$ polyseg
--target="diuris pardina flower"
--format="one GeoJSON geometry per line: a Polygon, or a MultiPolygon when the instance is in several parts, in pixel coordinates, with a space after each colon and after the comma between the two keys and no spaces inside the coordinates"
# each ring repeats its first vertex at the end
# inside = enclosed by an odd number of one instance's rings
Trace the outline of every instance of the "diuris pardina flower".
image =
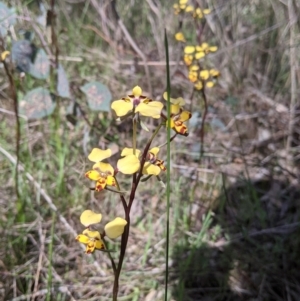
{"type": "Polygon", "coordinates": [[[106,186],[107,185],[112,186],[116,186],[116,181],[114,177],[114,168],[108,163],[101,162],[101,161],[110,157],[111,155],[111,149],[103,150],[96,148],[94,148],[88,157],[89,160],[96,163],[93,166],[92,170],[89,171],[85,173],[85,176],[90,179],[97,182],[96,183],[95,190],[99,191],[103,190],[106,186]]]}
{"type": "MultiPolygon", "coordinates": [[[[184,99],[180,97],[181,98],[173,99],[175,98],[170,98],[171,105],[170,120],[170,127],[178,134],[186,136],[188,135],[188,129],[185,123],[183,123],[187,121],[191,118],[192,114],[188,111],[184,111],[182,107],[185,103],[184,99]]],[[[167,93],[166,91],[163,95],[164,99],[167,100],[167,93]]],[[[168,126],[168,122],[167,120],[167,124],[168,126]]]]}
{"type": "Polygon", "coordinates": [[[138,85],[132,89],[132,94],[119,100],[113,101],[111,107],[115,112],[118,117],[122,117],[127,115],[131,113],[135,114],[138,113],[143,116],[150,117],[158,119],[160,116],[163,105],[161,102],[155,101],[143,95],[142,94],[142,90],[138,85]]]}
{"type": "MultiPolygon", "coordinates": [[[[119,160],[117,166],[119,171],[125,174],[132,174],[136,172],[140,169],[140,159],[141,151],[137,149],[135,151],[135,155],[132,148],[124,148],[121,154],[124,158],[119,160]]],[[[165,171],[166,169],[164,165],[163,166],[164,162],[156,157],[159,151],[159,147],[154,147],[148,151],[145,162],[143,167],[142,174],[147,175],[153,175],[157,176],[162,170],[165,171]]]]}
{"type": "MultiPolygon", "coordinates": [[[[86,245],[86,253],[88,254],[92,253],[97,249],[102,250],[100,249],[105,249],[104,244],[101,238],[99,231],[90,230],[90,226],[100,223],[103,215],[95,213],[91,210],[86,210],[81,214],[80,219],[81,223],[87,228],[80,234],[76,238],[77,241],[86,245]]],[[[104,232],[103,236],[107,236],[112,239],[116,238],[122,235],[124,231],[125,226],[127,225],[127,221],[123,218],[117,217],[112,221],[106,224],[104,229],[105,233],[104,232]]]]}

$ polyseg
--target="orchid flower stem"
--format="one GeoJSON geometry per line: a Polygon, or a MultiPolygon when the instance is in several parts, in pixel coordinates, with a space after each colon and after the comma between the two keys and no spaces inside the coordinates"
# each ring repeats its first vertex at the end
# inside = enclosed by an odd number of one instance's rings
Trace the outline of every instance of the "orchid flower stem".
{"type": "Polygon", "coordinates": [[[132,142],[133,148],[133,153],[135,156],[136,152],[136,140],[137,136],[136,138],[137,128],[137,121],[135,117],[133,119],[133,135],[132,140],[133,138],[132,142]]]}

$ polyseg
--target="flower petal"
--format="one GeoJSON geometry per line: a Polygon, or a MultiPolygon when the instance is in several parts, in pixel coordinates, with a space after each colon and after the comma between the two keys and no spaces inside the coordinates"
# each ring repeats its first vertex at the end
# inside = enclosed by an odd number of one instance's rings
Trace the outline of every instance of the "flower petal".
{"type": "Polygon", "coordinates": [[[107,183],[107,179],[103,177],[104,178],[100,178],[96,183],[96,185],[95,190],[99,192],[100,191],[101,191],[106,187],[107,183]]]}
{"type": "Polygon", "coordinates": [[[152,101],[147,104],[145,103],[141,103],[136,107],[135,112],[140,112],[141,115],[158,119],[159,118],[160,118],[163,105],[161,102],[156,101],[152,101]]]}
{"type": "Polygon", "coordinates": [[[85,229],[83,232],[83,234],[90,238],[99,239],[100,241],[101,237],[99,231],[92,231],[88,229],[85,229]]]}
{"type": "Polygon", "coordinates": [[[160,149],[159,147],[154,147],[150,149],[149,152],[155,155],[155,157],[158,153],[160,149]]]}
{"type": "MultiPolygon", "coordinates": [[[[133,148],[126,148],[126,147],[122,150],[121,155],[122,156],[134,155],[133,154],[133,148]]],[[[140,154],[140,150],[136,149],[135,152],[135,154],[138,158],[140,154]]]]}
{"type": "Polygon", "coordinates": [[[100,223],[101,219],[102,219],[102,215],[96,213],[91,210],[86,210],[81,214],[80,218],[80,222],[86,227],[90,227],[88,226],[95,224],[100,223]]]}
{"type": "Polygon", "coordinates": [[[184,49],[184,53],[187,54],[191,54],[195,52],[195,47],[193,46],[186,46],[184,49]]]}
{"type": "Polygon", "coordinates": [[[112,175],[114,175],[114,168],[110,165],[112,164],[102,162],[98,162],[93,165],[93,170],[97,171],[99,173],[104,173],[112,175]]]}
{"type": "Polygon", "coordinates": [[[132,94],[136,97],[138,97],[142,95],[142,90],[139,86],[135,86],[132,91],[132,94]]]}
{"type": "Polygon", "coordinates": [[[183,111],[180,115],[180,121],[184,122],[190,119],[192,115],[191,113],[187,111],[183,111]]]}
{"type": "Polygon", "coordinates": [[[81,234],[79,234],[76,238],[77,241],[84,244],[88,244],[89,240],[90,240],[88,236],[81,234]]]}
{"type": "Polygon", "coordinates": [[[107,176],[106,183],[107,185],[112,186],[116,186],[116,181],[114,177],[112,176],[107,176]]]}
{"type": "Polygon", "coordinates": [[[97,170],[91,170],[85,173],[85,177],[89,178],[90,180],[97,181],[101,178],[101,176],[97,170]]]}
{"type": "Polygon", "coordinates": [[[104,229],[107,236],[112,239],[116,238],[122,235],[124,231],[125,226],[127,225],[127,221],[125,219],[118,217],[112,221],[106,224],[104,229]]]}
{"type": "Polygon", "coordinates": [[[143,174],[148,175],[153,175],[158,176],[161,171],[161,169],[157,166],[148,162],[144,164],[143,170],[143,174]]]}
{"type": "Polygon", "coordinates": [[[104,245],[103,241],[100,239],[101,240],[96,240],[95,243],[95,248],[98,249],[104,249],[105,248],[104,245]]]}
{"type": "Polygon", "coordinates": [[[134,155],[133,154],[131,155],[126,156],[123,158],[118,160],[117,166],[119,171],[123,173],[124,174],[132,174],[138,171],[140,167],[140,162],[138,158],[134,155]]]}
{"type": "Polygon", "coordinates": [[[89,160],[93,162],[99,162],[107,158],[111,157],[112,152],[111,151],[110,149],[104,150],[102,150],[98,148],[94,148],[91,152],[88,157],[89,160]]]}
{"type": "Polygon", "coordinates": [[[132,112],[133,106],[132,102],[127,102],[123,100],[117,100],[113,102],[112,101],[111,107],[115,112],[118,117],[121,117],[127,115],[131,110],[132,112]]]}

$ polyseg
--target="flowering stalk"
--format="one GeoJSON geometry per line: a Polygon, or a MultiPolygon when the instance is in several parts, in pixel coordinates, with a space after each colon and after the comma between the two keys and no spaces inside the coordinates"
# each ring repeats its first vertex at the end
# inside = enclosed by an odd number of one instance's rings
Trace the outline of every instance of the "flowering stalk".
{"type": "MultiPolygon", "coordinates": [[[[164,126],[171,128],[176,133],[169,141],[173,140],[178,135],[188,136],[188,129],[185,123],[191,116],[190,112],[183,110],[184,101],[182,98],[170,99],[170,111],[167,118],[162,112],[163,106],[161,102],[155,101],[143,95],[140,87],[136,86],[128,96],[115,101],[111,105],[119,119],[128,117],[132,118],[132,148],[124,148],[121,153],[121,157],[117,163],[117,168],[112,167],[109,163],[104,162],[113,154],[110,149],[102,150],[95,147],[87,158],[94,163],[93,168],[85,173],[86,177],[96,182],[94,190],[98,192],[105,190],[117,193],[123,206],[124,214],[124,218],[118,217],[106,224],[103,233],[93,230],[92,226],[100,222],[103,216],[90,210],[85,210],[80,217],[80,221],[87,228],[75,238],[80,242],[86,245],[86,253],[92,253],[97,250],[106,251],[110,259],[114,273],[113,296],[113,300],[117,301],[119,286],[119,280],[124,260],[127,247],[130,229],[130,214],[133,203],[135,199],[137,188],[141,182],[146,182],[150,177],[155,176],[160,181],[159,175],[161,171],[165,171],[164,161],[157,158],[161,147],[151,147],[155,138],[164,126]],[[145,145],[142,151],[137,148],[137,139],[138,123],[140,122],[144,130],[148,128],[140,120],[141,116],[157,119],[161,119],[161,121],[145,145]],[[121,244],[117,265],[106,247],[105,238],[106,236],[113,239],[121,236],[121,244]],[[121,190],[117,177],[120,172],[126,175],[132,175],[132,182],[128,198],[126,201],[126,192],[121,190]]],[[[165,93],[163,98],[167,99],[165,93]]]]}

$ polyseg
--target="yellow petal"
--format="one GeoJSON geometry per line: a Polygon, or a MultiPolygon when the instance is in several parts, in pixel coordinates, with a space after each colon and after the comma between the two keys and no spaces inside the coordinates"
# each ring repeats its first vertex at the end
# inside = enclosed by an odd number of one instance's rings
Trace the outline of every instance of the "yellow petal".
{"type": "Polygon", "coordinates": [[[195,52],[195,47],[193,46],[186,46],[184,49],[184,53],[187,54],[191,54],[195,52]]]}
{"type": "Polygon", "coordinates": [[[154,147],[150,149],[149,152],[155,155],[155,157],[158,153],[160,149],[159,147],[154,147]]]}
{"type": "Polygon", "coordinates": [[[106,183],[107,185],[112,186],[116,186],[116,181],[114,177],[112,176],[107,176],[106,183]]]}
{"type": "Polygon", "coordinates": [[[76,238],[77,241],[84,244],[88,244],[89,240],[90,240],[88,236],[81,234],[79,234],[76,238]]]}
{"type": "Polygon", "coordinates": [[[207,70],[204,70],[200,71],[200,77],[205,80],[207,80],[209,77],[209,71],[207,70]]]}
{"type": "Polygon", "coordinates": [[[121,117],[127,115],[131,110],[132,112],[133,106],[132,102],[127,102],[123,100],[117,100],[113,102],[112,101],[111,107],[115,112],[118,117],[121,117]]]}
{"type": "Polygon", "coordinates": [[[197,90],[201,90],[203,87],[203,85],[201,81],[199,81],[194,84],[196,85],[194,85],[197,90]]]}
{"type": "Polygon", "coordinates": [[[95,243],[95,248],[98,249],[104,249],[105,248],[104,245],[103,241],[100,239],[101,240],[96,240],[95,243]]]}
{"type": "Polygon", "coordinates": [[[220,72],[219,71],[215,69],[211,69],[210,71],[210,75],[213,77],[217,77],[220,76],[220,72]]]}
{"type": "Polygon", "coordinates": [[[210,14],[211,10],[209,9],[204,9],[203,12],[205,14],[210,14]]]}
{"type": "Polygon", "coordinates": [[[4,61],[9,54],[10,56],[10,52],[8,51],[3,51],[1,54],[1,61],[4,61]]]}
{"type": "Polygon", "coordinates": [[[197,47],[196,45],[196,51],[201,52],[199,51],[203,51],[203,48],[202,47],[198,45],[197,47]]]}
{"type": "Polygon", "coordinates": [[[103,190],[104,190],[105,186],[106,188],[107,183],[107,179],[105,178],[100,178],[96,183],[96,185],[95,190],[99,192],[103,190]]]}
{"type": "Polygon", "coordinates": [[[195,71],[199,70],[199,66],[197,65],[193,65],[189,67],[190,72],[191,71],[195,71]]]}
{"type": "Polygon", "coordinates": [[[138,97],[142,95],[142,90],[139,86],[135,86],[132,91],[132,94],[136,97],[138,97]]]}
{"type": "Polygon", "coordinates": [[[91,152],[88,157],[89,160],[93,162],[99,162],[105,159],[110,157],[111,155],[111,151],[110,149],[104,150],[102,150],[98,148],[94,148],[91,152]]]}
{"type": "Polygon", "coordinates": [[[180,115],[180,121],[184,122],[190,119],[192,115],[191,113],[187,111],[183,111],[180,115]]]}
{"type": "Polygon", "coordinates": [[[197,60],[203,58],[205,55],[205,53],[201,51],[202,52],[197,52],[195,55],[195,57],[197,60]]]}
{"type": "Polygon", "coordinates": [[[91,170],[85,173],[85,177],[89,178],[90,180],[97,181],[101,178],[101,176],[98,171],[94,170],[91,170]]]}
{"type": "Polygon", "coordinates": [[[179,4],[186,4],[188,1],[189,0],[179,0],[179,4]]]}
{"type": "Polygon", "coordinates": [[[216,46],[211,46],[210,48],[209,46],[209,51],[214,52],[218,50],[218,47],[216,46]]]}
{"type": "Polygon", "coordinates": [[[147,104],[145,103],[141,103],[136,107],[135,112],[139,112],[141,115],[158,119],[159,118],[161,117],[161,111],[163,107],[163,104],[160,102],[156,101],[152,101],[147,104]]]}
{"type": "MultiPolygon", "coordinates": [[[[123,156],[133,155],[133,148],[124,148],[121,153],[121,156],[125,157],[123,156]]],[[[140,154],[140,150],[136,149],[135,152],[135,154],[138,158],[140,154]]]]}
{"type": "Polygon", "coordinates": [[[178,134],[183,135],[187,135],[188,133],[188,129],[186,125],[181,122],[176,122],[174,128],[174,129],[178,134]]]}
{"type": "Polygon", "coordinates": [[[209,47],[208,43],[202,43],[201,47],[205,50],[206,49],[209,47]]]}
{"type": "Polygon", "coordinates": [[[104,173],[108,175],[114,175],[114,168],[108,163],[100,162],[93,164],[93,170],[97,171],[99,173],[104,173]]]}
{"type": "Polygon", "coordinates": [[[175,34],[175,38],[177,41],[186,42],[185,38],[182,32],[179,32],[175,34]]]}
{"type": "Polygon", "coordinates": [[[83,232],[83,234],[89,237],[90,238],[101,239],[101,237],[99,231],[92,231],[88,229],[85,229],[83,232]]]}
{"type": "Polygon", "coordinates": [[[208,88],[212,88],[214,86],[214,82],[210,81],[206,83],[206,87],[208,88]]]}
{"type": "Polygon", "coordinates": [[[118,170],[124,174],[132,174],[138,171],[140,167],[140,162],[138,158],[134,154],[126,156],[123,158],[118,160],[117,164],[118,170]]]}
{"type": "Polygon", "coordinates": [[[100,223],[101,219],[102,219],[102,215],[101,214],[97,214],[91,210],[86,210],[81,214],[80,218],[80,222],[86,227],[87,227],[94,224],[100,223]]]}
{"type": "Polygon", "coordinates": [[[180,106],[178,105],[171,105],[171,115],[177,115],[180,111],[180,106]]]}
{"type": "Polygon", "coordinates": [[[187,12],[193,12],[194,8],[192,5],[188,5],[185,10],[187,12]]]}
{"type": "Polygon", "coordinates": [[[158,176],[161,171],[161,169],[157,166],[148,162],[147,164],[146,162],[143,168],[143,174],[148,175],[153,175],[158,176]]]}
{"type": "Polygon", "coordinates": [[[118,217],[112,221],[106,224],[105,227],[105,232],[108,237],[112,239],[116,238],[122,235],[124,231],[125,226],[127,225],[127,221],[125,219],[118,217]]]}

